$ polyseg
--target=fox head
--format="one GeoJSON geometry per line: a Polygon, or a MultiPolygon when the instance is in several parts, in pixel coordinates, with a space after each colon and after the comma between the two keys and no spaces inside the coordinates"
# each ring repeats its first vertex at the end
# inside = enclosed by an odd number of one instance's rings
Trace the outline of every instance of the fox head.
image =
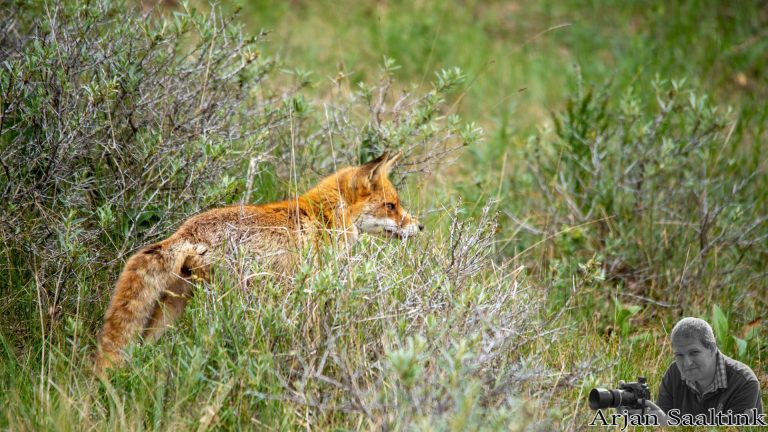
{"type": "Polygon", "coordinates": [[[365,164],[355,168],[351,180],[354,206],[358,208],[354,222],[359,231],[368,233],[379,234],[400,238],[406,238],[415,234],[424,229],[423,225],[402,207],[397,191],[388,178],[392,168],[402,155],[402,153],[398,153],[391,157],[387,152],[377,158],[365,164]]]}

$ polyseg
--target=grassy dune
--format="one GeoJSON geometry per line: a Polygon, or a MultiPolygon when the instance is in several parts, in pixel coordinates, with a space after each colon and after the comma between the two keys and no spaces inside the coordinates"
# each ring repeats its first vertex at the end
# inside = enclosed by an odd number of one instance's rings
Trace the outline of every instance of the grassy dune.
{"type": "Polygon", "coordinates": [[[580,430],[593,418],[585,399],[591,388],[647,376],[653,395],[672,357],[666,337],[681,316],[701,316],[713,324],[721,351],[752,366],[765,390],[768,386],[768,283],[768,147],[768,8],[760,2],[683,1],[628,4],[606,1],[481,2],[362,2],[344,1],[185,5],[146,18],[130,5],[105,2],[4,2],[0,31],[0,300],[0,430],[195,430],[252,428],[259,430],[580,430]],[[428,226],[424,235],[401,243],[367,236],[349,252],[330,245],[316,257],[306,255],[290,283],[282,283],[238,259],[218,264],[213,281],[200,284],[182,319],[157,343],[132,346],[128,366],[99,381],[90,370],[95,340],[116,276],[132,250],[168,235],[189,215],[219,205],[277,200],[303,190],[337,167],[368,160],[386,149],[406,152],[394,177],[408,206],[428,226]]]}

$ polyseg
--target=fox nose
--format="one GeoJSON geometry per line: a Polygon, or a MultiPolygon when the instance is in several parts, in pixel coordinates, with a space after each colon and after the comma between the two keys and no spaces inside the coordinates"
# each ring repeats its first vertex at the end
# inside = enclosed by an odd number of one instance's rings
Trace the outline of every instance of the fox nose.
{"type": "Polygon", "coordinates": [[[418,226],[419,231],[423,231],[424,229],[424,225],[421,223],[419,223],[418,226]]]}

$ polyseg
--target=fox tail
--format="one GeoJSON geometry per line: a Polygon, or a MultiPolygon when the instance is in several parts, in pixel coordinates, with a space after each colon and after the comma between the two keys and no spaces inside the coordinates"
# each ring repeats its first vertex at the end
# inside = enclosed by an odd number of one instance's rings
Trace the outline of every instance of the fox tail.
{"type": "Polygon", "coordinates": [[[208,249],[201,245],[193,245],[187,242],[171,243],[166,241],[143,248],[129,258],[118,280],[109,306],[105,314],[104,323],[99,339],[95,365],[97,373],[122,362],[124,348],[141,334],[146,339],[157,339],[167,325],[180,315],[192,292],[191,280],[196,277],[202,279],[208,279],[208,267],[202,257],[208,249]]]}

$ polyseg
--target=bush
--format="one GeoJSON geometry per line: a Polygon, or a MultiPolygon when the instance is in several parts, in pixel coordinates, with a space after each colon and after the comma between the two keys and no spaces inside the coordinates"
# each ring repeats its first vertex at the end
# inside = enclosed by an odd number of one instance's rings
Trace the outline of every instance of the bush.
{"type": "Polygon", "coordinates": [[[154,21],[128,11],[118,2],[93,1],[49,4],[43,3],[7,2],[0,25],[11,32],[2,40],[0,84],[0,158],[3,167],[0,176],[0,234],[4,264],[0,270],[0,292],[11,293],[17,301],[3,303],[1,322],[12,316],[23,317],[4,324],[17,336],[39,332],[40,320],[20,305],[39,304],[46,327],[79,310],[79,299],[86,298],[85,304],[104,303],[112,285],[103,279],[104,270],[116,271],[122,257],[141,244],[162,235],[185,214],[232,197],[231,185],[221,183],[226,174],[269,152],[269,132],[285,118],[262,85],[274,62],[258,54],[262,37],[246,38],[232,20],[214,11],[208,17],[191,10],[175,14],[171,20],[154,21]]]}
{"type": "Polygon", "coordinates": [[[759,142],[744,146],[741,138],[734,133],[735,123],[729,113],[712,105],[707,98],[685,88],[684,81],[657,80],[644,93],[653,96],[656,111],[648,115],[641,107],[649,100],[630,87],[616,107],[608,101],[607,88],[586,88],[579,82],[578,90],[563,111],[554,115],[554,138],[551,142],[540,136],[533,137],[528,152],[528,168],[546,206],[540,209],[554,217],[552,228],[564,233],[556,242],[558,256],[596,257],[603,263],[606,277],[635,293],[659,299],[679,298],[683,308],[736,285],[740,291],[758,289],[761,284],[755,277],[766,267],[768,226],[766,214],[766,177],[762,175],[757,153],[743,151],[751,146],[759,148],[759,142]]]}

